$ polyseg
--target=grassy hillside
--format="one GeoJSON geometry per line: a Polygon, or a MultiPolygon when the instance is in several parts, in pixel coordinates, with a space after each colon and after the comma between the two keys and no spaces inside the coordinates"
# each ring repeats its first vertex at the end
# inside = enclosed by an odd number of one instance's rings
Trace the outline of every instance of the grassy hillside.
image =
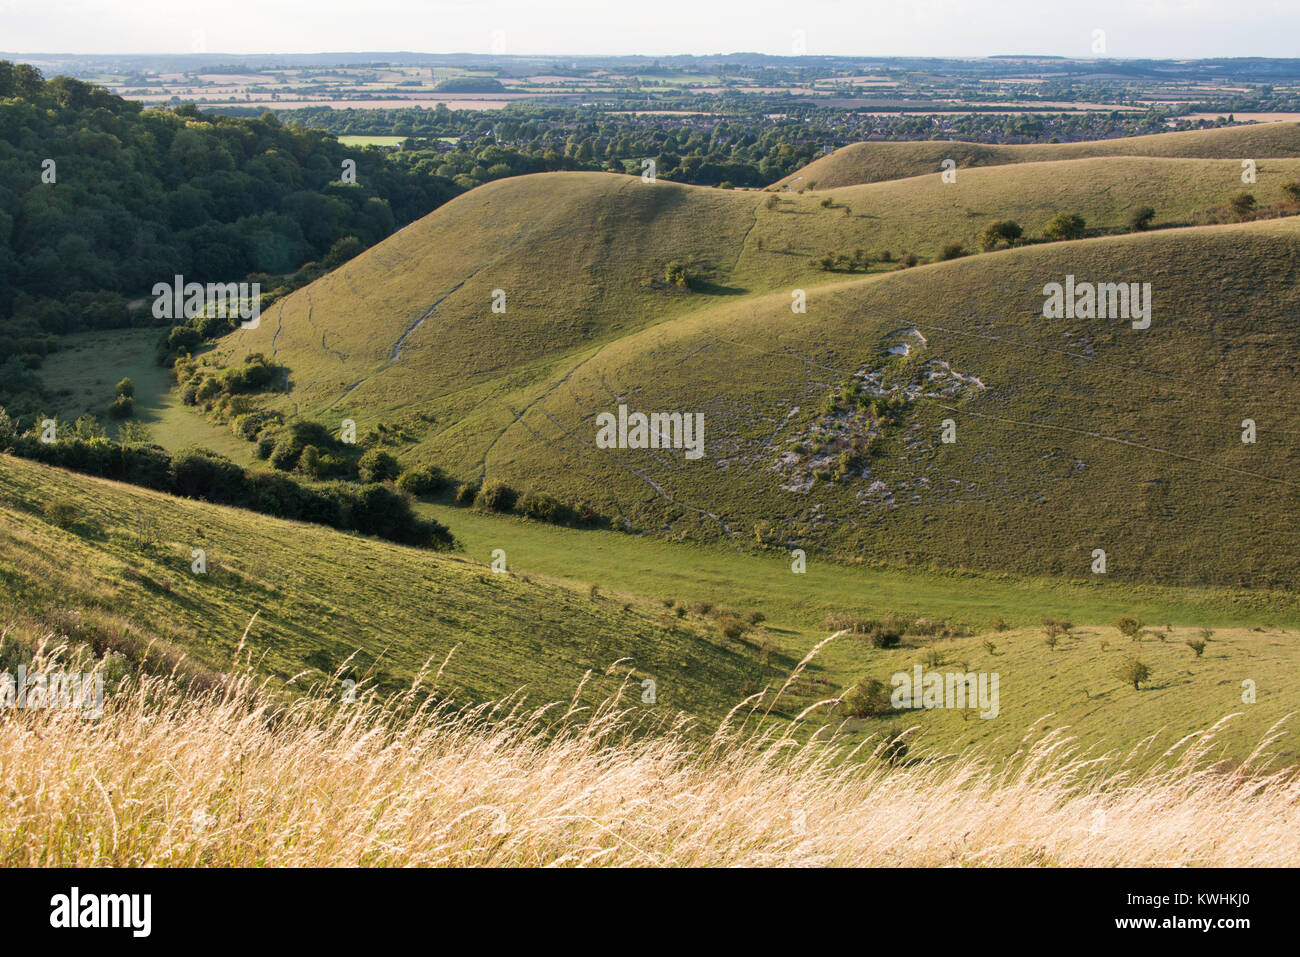
{"type": "Polygon", "coordinates": [[[51,626],[75,640],[142,660],[150,643],[164,661],[184,657],[199,673],[224,671],[245,658],[235,652],[251,619],[243,651],[277,687],[297,676],[297,686],[326,681],[355,654],[344,676],[368,677],[387,693],[405,688],[428,660],[445,667],[435,688],[460,703],[498,699],[522,688],[535,704],[571,699],[588,668],[597,672],[583,700],[601,702],[629,670],[659,682],[658,704],[715,720],[753,689],[793,666],[776,654],[761,655],[749,641],[725,642],[707,621],[659,621],[662,606],[634,605],[489,570],[486,561],[433,553],[146,491],[0,456],[0,615],[17,637],[32,645],[51,626]],[[67,529],[51,523],[43,512],[51,501],[70,504],[78,515],[67,529]],[[206,552],[207,574],[193,573],[193,549],[206,552]],[[618,660],[625,662],[612,676],[605,671],[618,660]]]}
{"type": "Polygon", "coordinates": [[[489,475],[578,495],[666,536],[706,535],[746,542],[821,544],[865,561],[994,568],[1088,578],[1093,549],[1106,549],[1112,579],[1293,588],[1300,579],[1295,505],[1300,454],[1295,429],[1296,260],[1300,223],[1282,220],[1039,246],[811,289],[807,315],[794,314],[780,293],[668,322],[607,347],[529,410],[487,459],[489,475]],[[622,399],[642,410],[681,409],[704,413],[709,454],[694,462],[652,450],[596,450],[594,416],[622,399]],[[1152,282],[1154,304],[1151,328],[1134,331],[1126,321],[1043,319],[1043,286],[1067,276],[1152,282]],[[839,406],[827,413],[824,398],[851,380],[915,400],[883,430],[839,406]],[[876,436],[837,479],[842,445],[870,433],[876,436]],[[1243,445],[1241,421],[1257,419],[1260,440],[1243,445]],[[956,443],[940,442],[943,420],[956,424],[956,443]]]}
{"type": "MultiPolygon", "coordinates": [[[[1072,586],[1060,582],[887,572],[811,564],[807,576],[790,575],[785,558],[742,556],[725,549],[690,549],[613,533],[577,532],[461,512],[469,546],[464,556],[445,556],[134,489],[3,457],[0,461],[0,617],[6,667],[29,660],[13,643],[29,646],[50,632],[169,668],[186,655],[188,671],[220,671],[246,659],[278,687],[293,677],[298,688],[320,682],[340,694],[328,677],[355,653],[344,675],[369,676],[386,692],[404,689],[428,659],[443,672],[425,682],[460,705],[499,699],[522,687],[532,703],[569,700],[589,668],[596,672],[581,698],[592,705],[604,699],[632,668],[632,704],[642,679],[652,676],[658,689],[651,715],[694,714],[707,730],[745,696],[767,686],[770,695],[827,633],[813,619],[828,611],[878,615],[889,611],[958,616],[977,626],[948,638],[909,631],[899,648],[875,649],[864,638],[844,634],[823,647],[773,713],[787,716],[836,696],[863,677],[889,678],[916,665],[1000,673],[999,717],[985,720],[962,711],[922,711],[848,721],[850,740],[911,728],[939,752],[976,744],[992,755],[1012,753],[1026,731],[1068,728],[1085,743],[1127,749],[1153,733],[1178,737],[1240,712],[1220,738],[1225,756],[1243,759],[1271,726],[1299,705],[1290,676],[1300,664],[1297,636],[1295,600],[1197,590],[1072,586]],[[768,619],[738,640],[724,640],[702,602],[744,609],[754,590],[768,619]],[[1033,618],[1045,613],[1075,621],[1072,635],[1049,651],[1033,618]],[[1115,674],[1120,661],[1136,653],[1153,669],[1152,681],[1136,692],[1115,674]],[[1119,613],[1137,614],[1151,627],[1143,641],[1124,639],[1105,621],[1119,613]],[[571,579],[564,554],[587,555],[599,592],[571,579]],[[66,529],[43,515],[50,501],[73,504],[80,515],[66,529]],[[1202,659],[1184,645],[1207,624],[1217,629],[1202,659]],[[512,574],[494,576],[485,565],[495,547],[505,550],[512,574]],[[1010,630],[993,632],[977,615],[1005,612],[1010,630]],[[190,571],[195,546],[207,552],[207,575],[190,571]],[[1259,701],[1243,705],[1241,681],[1255,681],[1259,701]],[[668,612],[662,598],[676,598],[682,614],[668,612]]],[[[808,721],[840,726],[846,715],[823,706],[810,711],[808,721]]],[[[1293,745],[1283,742],[1278,752],[1294,758],[1293,745]]]]}
{"type": "Polygon", "coordinates": [[[1240,159],[1300,157],[1300,123],[1270,123],[1201,131],[1187,131],[1089,142],[1050,144],[994,145],[954,141],[894,142],[866,142],[849,145],[815,161],[771,187],[775,190],[810,188],[823,190],[941,172],[943,160],[952,158],[960,169],[1008,164],[1112,156],[1174,157],[1235,160],[1240,171],[1240,159]]]}

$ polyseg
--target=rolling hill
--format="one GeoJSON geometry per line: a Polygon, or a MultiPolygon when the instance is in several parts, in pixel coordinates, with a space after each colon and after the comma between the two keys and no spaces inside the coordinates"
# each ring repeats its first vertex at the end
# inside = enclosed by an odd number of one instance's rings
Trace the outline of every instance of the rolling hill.
{"type": "MultiPolygon", "coordinates": [[[[1117,235],[1134,207],[1152,205],[1161,226],[1206,222],[1242,184],[1231,160],[1114,157],[1041,162],[968,170],[953,187],[932,176],[844,188],[829,196],[770,196],[686,187],[603,174],[545,174],[496,182],[459,198],[269,310],[258,329],[234,333],[216,349],[217,362],[261,351],[289,367],[288,392],[274,401],[284,412],[327,421],[399,422],[410,439],[404,457],[439,465],[462,482],[497,480],[590,505],[622,526],[676,538],[725,540],[744,547],[813,548],[846,561],[1090,577],[1100,548],[1111,579],[1287,589],[1299,584],[1295,416],[1298,220],[1291,218],[1117,235]],[[969,243],[987,221],[1014,217],[1033,237],[1062,209],[1080,212],[1096,236],[1082,241],[1032,245],[903,271],[877,259],[866,273],[822,272],[809,261],[821,250],[936,250],[953,240],[969,243]],[[598,449],[597,414],[640,409],[704,414],[707,454],[697,461],[654,449],[598,449]],[[1067,278],[1151,284],[1151,328],[1136,331],[1126,320],[1044,319],[1044,286],[1067,278]],[[660,281],[669,262],[687,263],[698,276],[690,292],[660,281]],[[1257,421],[1258,441],[1241,442],[1245,419],[1257,421]],[[807,295],[807,313],[791,311],[794,290],[807,295]],[[882,418],[871,397],[901,405],[882,418]],[[939,438],[949,420],[957,441],[939,438]],[[499,289],[507,311],[491,311],[499,289]]],[[[1263,206],[1282,202],[1281,184],[1300,177],[1300,160],[1270,160],[1252,188],[1263,206]]]]}
{"type": "Polygon", "coordinates": [[[779,190],[805,188],[823,190],[938,173],[944,160],[953,159],[959,169],[1031,162],[1055,161],[1095,157],[1132,156],[1236,160],[1239,170],[1241,159],[1294,158],[1300,155],[1300,123],[1270,123],[1250,126],[1176,132],[1089,142],[1050,144],[994,145],[957,141],[889,142],[867,142],[852,144],[816,160],[770,187],[779,190]]]}

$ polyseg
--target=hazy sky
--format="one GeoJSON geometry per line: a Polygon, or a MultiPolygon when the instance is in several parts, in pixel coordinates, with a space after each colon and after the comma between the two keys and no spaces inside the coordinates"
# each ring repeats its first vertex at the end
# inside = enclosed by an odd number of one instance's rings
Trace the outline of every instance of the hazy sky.
{"type": "Polygon", "coordinates": [[[30,53],[232,53],[358,51],[489,52],[554,55],[616,53],[646,54],[756,52],[790,55],[800,30],[808,54],[972,56],[1023,53],[1093,56],[1094,30],[1104,30],[1106,55],[1122,57],[1300,56],[1300,0],[813,0],[421,0],[79,0],[0,0],[0,50],[30,53]]]}

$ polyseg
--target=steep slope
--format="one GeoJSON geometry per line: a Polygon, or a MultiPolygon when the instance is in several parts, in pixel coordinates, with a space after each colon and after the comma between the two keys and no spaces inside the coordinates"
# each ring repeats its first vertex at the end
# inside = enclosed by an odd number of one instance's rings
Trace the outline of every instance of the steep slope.
{"type": "Polygon", "coordinates": [[[775,190],[811,188],[823,190],[940,172],[944,159],[951,159],[961,168],[1110,156],[1135,156],[1222,159],[1240,160],[1300,156],[1300,123],[1273,123],[1199,131],[1187,131],[1098,141],[1058,144],[991,145],[957,141],[896,142],[867,142],[852,144],[814,161],[772,186],[775,190]]]}
{"type": "Polygon", "coordinates": [[[713,535],[791,544],[820,544],[865,560],[1011,569],[1088,578],[1095,548],[1107,550],[1107,575],[1130,580],[1295,587],[1300,581],[1297,497],[1300,444],[1293,426],[1300,407],[1293,385],[1300,354],[1300,296],[1295,285],[1300,257],[1300,221],[1284,220],[1239,226],[1209,227],[1026,248],[810,290],[807,315],[792,314],[786,295],[739,303],[657,326],[608,347],[535,405],[492,447],[488,475],[586,497],[642,526],[670,535],[713,535]],[[661,450],[597,449],[595,417],[623,402],[635,410],[703,413],[707,454],[695,461],[661,450]],[[1133,329],[1129,320],[1044,319],[1044,286],[1071,275],[1082,281],[1151,283],[1151,328],[1133,329]],[[867,393],[911,397],[912,403],[884,428],[843,402],[828,410],[826,398],[853,381],[867,393]],[[1247,417],[1258,422],[1255,445],[1241,440],[1247,417]],[[955,444],[940,441],[945,418],[956,425],[955,444]]]}
{"type": "Polygon", "coordinates": [[[247,659],[277,687],[330,681],[336,671],[375,683],[383,693],[405,690],[424,665],[445,666],[432,688],[459,703],[496,700],[523,688],[534,705],[572,699],[589,668],[595,672],[582,697],[587,703],[600,702],[632,671],[636,699],[646,676],[658,682],[657,704],[715,721],[757,685],[785,676],[793,663],[780,654],[761,657],[748,641],[725,641],[701,622],[659,621],[662,608],[581,594],[571,589],[488,571],[489,554],[466,557],[433,553],[161,494],[54,469],[0,454],[0,630],[6,667],[14,660],[13,638],[33,644],[50,631],[138,660],[185,661],[185,671],[221,672],[247,659]],[[43,514],[52,501],[71,507],[77,517],[64,529],[43,514]],[[193,572],[195,548],[205,552],[206,573],[193,572]]]}
{"type": "MultiPolygon", "coordinates": [[[[951,186],[932,176],[837,190],[831,197],[771,196],[672,186],[601,174],[556,174],[509,181],[474,191],[284,302],[255,330],[231,335],[218,355],[271,350],[292,372],[282,409],[325,420],[401,421],[409,438],[403,457],[435,463],[463,482],[497,479],[588,503],[625,525],[667,535],[819,547],[856,560],[1089,576],[1096,548],[1106,550],[1110,577],[1265,588],[1300,583],[1294,504],[1297,447],[1286,423],[1295,413],[1297,219],[1187,228],[1020,248],[913,270],[829,275],[808,262],[820,250],[935,248],[954,239],[968,242],[990,219],[1017,218],[1033,236],[1060,209],[1080,211],[1100,232],[1120,227],[1136,205],[1155,205],[1160,223],[1198,222],[1240,188],[1238,165],[1222,160],[1115,157],[970,170],[951,186]],[[1151,283],[1152,328],[1132,330],[1127,320],[1044,319],[1044,286],[1072,275],[1095,283],[1151,283]],[[596,415],[635,410],[704,414],[706,455],[597,447],[596,415]],[[655,281],[670,261],[689,263],[704,276],[692,293],[655,281]],[[1244,419],[1257,419],[1260,439],[1249,446],[1239,439],[1244,419]],[[506,314],[490,311],[495,289],[507,294],[506,314]],[[956,443],[939,442],[940,425],[952,419],[956,443]],[[809,297],[806,315],[791,310],[799,289],[809,297]]],[[[1300,177],[1300,160],[1272,160],[1252,188],[1264,205],[1281,200],[1281,183],[1300,177]]]]}
{"type": "MultiPolygon", "coordinates": [[[[892,270],[905,249],[933,258],[944,244],[958,240],[971,249],[981,228],[994,219],[1014,218],[1034,237],[1060,210],[1078,211],[1096,231],[1124,229],[1134,208],[1154,206],[1157,226],[1190,222],[1223,205],[1240,181],[1231,161],[1115,159],[1031,164],[971,171],[953,186],[928,177],[837,190],[824,208],[820,197],[791,195],[780,198],[667,184],[604,174],[549,174],[504,180],[470,192],[270,309],[257,329],[233,333],[216,351],[219,362],[262,351],[289,367],[291,375],[282,410],[335,423],[349,417],[364,425],[399,419],[412,435],[438,435],[461,457],[478,463],[503,429],[596,350],[632,332],[751,294],[855,279],[854,274],[822,272],[810,263],[817,256],[863,250],[877,260],[888,250],[895,261],[872,263],[871,271],[892,270]],[[670,262],[685,263],[700,279],[689,293],[661,281],[670,262]]],[[[1284,160],[1262,168],[1254,191],[1263,206],[1282,200],[1281,184],[1300,177],[1300,160],[1284,160]]]]}

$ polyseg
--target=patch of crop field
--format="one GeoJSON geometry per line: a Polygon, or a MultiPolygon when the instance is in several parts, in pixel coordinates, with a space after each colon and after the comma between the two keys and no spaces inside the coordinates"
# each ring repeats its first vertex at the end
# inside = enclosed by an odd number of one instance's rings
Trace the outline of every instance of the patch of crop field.
{"type": "Polygon", "coordinates": [[[409,137],[386,135],[340,135],[337,140],[345,146],[375,146],[390,147],[399,146],[409,137]]]}

